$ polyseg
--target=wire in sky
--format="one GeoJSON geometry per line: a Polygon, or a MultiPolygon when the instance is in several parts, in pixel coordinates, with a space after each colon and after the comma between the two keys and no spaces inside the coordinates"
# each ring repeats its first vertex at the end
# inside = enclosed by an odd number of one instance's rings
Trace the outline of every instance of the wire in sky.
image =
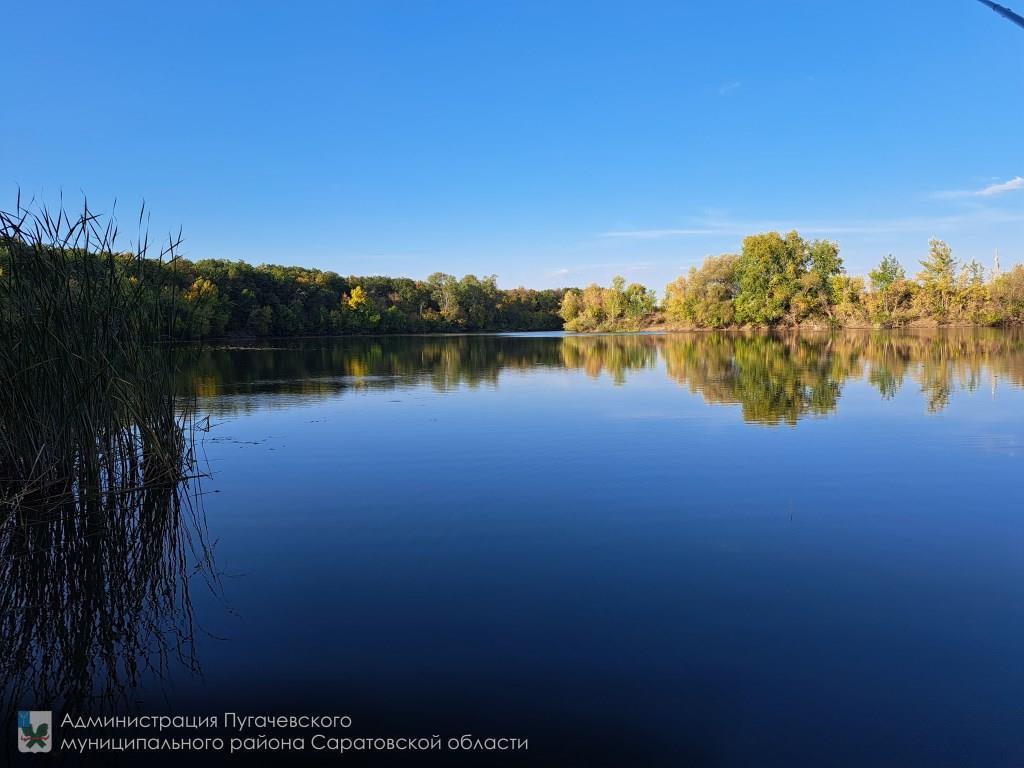
{"type": "Polygon", "coordinates": [[[987,6],[997,13],[1003,16],[1024,29],[1024,17],[1005,7],[989,0],[980,0],[978,1],[987,6]]]}

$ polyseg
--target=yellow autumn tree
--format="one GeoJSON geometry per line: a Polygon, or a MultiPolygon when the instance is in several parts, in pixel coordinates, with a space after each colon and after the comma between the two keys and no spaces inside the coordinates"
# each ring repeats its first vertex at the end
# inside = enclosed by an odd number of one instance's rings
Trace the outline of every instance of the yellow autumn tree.
{"type": "Polygon", "coordinates": [[[356,286],[351,292],[346,302],[349,309],[354,310],[358,310],[366,304],[368,300],[365,290],[360,286],[356,286]]]}

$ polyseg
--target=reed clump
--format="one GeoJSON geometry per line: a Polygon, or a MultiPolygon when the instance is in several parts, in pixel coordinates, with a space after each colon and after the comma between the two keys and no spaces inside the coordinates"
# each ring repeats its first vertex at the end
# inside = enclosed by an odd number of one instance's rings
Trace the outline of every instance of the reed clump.
{"type": "Polygon", "coordinates": [[[117,249],[118,232],[113,218],[96,215],[86,206],[77,214],[23,206],[19,203],[14,213],[0,213],[0,363],[0,484],[8,504],[30,496],[97,493],[101,489],[130,487],[138,482],[173,481],[191,472],[194,456],[189,444],[191,409],[174,387],[176,350],[167,328],[173,328],[173,301],[165,301],[153,279],[162,273],[155,263],[174,261],[180,239],[173,239],[152,258],[144,235],[130,251],[117,249]]]}
{"type": "Polygon", "coordinates": [[[159,280],[174,267],[180,236],[151,253],[140,215],[138,240],[127,251],[119,248],[115,219],[94,214],[85,204],[79,213],[20,204],[11,212],[0,212],[0,641],[0,702],[12,704],[34,693],[32,700],[76,703],[130,689],[147,670],[161,677],[173,655],[195,669],[188,579],[199,570],[215,581],[200,505],[194,396],[175,387],[183,379],[178,368],[188,364],[172,335],[175,294],[159,280]]]}

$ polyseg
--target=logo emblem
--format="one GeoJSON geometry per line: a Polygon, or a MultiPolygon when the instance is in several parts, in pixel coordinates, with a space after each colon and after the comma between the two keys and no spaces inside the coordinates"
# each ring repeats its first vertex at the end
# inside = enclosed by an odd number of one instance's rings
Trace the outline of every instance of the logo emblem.
{"type": "Polygon", "coordinates": [[[52,748],[51,738],[52,722],[52,711],[19,711],[17,728],[19,753],[49,753],[52,748]]]}

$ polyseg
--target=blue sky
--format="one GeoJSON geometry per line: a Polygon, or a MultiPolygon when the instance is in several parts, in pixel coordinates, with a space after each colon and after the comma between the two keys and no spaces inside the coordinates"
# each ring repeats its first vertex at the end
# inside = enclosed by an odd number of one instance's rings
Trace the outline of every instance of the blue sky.
{"type": "Polygon", "coordinates": [[[862,273],[890,251],[914,272],[931,236],[944,237],[961,257],[990,262],[998,246],[1004,266],[1024,259],[1024,33],[974,0],[730,2],[366,2],[17,3],[5,8],[6,118],[0,122],[0,175],[9,209],[17,191],[52,202],[59,194],[108,210],[115,197],[126,228],[142,199],[153,213],[152,231],[183,227],[188,255],[316,266],[349,274],[497,273],[501,285],[555,286],[608,280],[614,273],[659,288],[710,253],[737,251],[744,234],[785,227],[839,240],[850,272],[862,273]]]}

